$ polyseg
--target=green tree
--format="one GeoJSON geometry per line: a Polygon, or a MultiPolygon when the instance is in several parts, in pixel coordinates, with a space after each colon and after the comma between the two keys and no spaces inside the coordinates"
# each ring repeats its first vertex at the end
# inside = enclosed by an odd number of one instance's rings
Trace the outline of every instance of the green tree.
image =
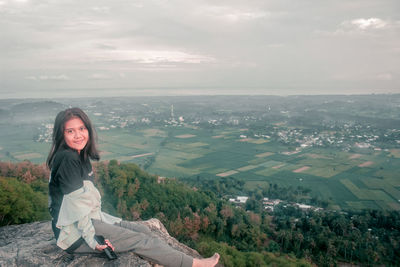
{"type": "Polygon", "coordinates": [[[42,193],[33,191],[29,185],[19,181],[15,178],[8,178],[0,177],[0,225],[4,225],[24,223],[41,220],[49,219],[49,214],[47,210],[47,197],[42,193]]]}

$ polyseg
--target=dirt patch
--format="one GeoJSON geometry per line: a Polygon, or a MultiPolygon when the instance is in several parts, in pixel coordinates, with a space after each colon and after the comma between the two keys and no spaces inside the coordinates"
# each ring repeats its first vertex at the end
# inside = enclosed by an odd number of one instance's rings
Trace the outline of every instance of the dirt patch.
{"type": "Polygon", "coordinates": [[[391,154],[390,155],[396,158],[400,158],[400,149],[391,149],[390,152],[391,154]]]}
{"type": "Polygon", "coordinates": [[[153,153],[146,153],[142,154],[131,156],[131,158],[136,158],[148,156],[155,154],[153,153]]]}
{"type": "Polygon", "coordinates": [[[256,144],[261,144],[269,142],[269,140],[261,139],[246,138],[242,138],[238,141],[241,142],[246,142],[256,144]]]}
{"type": "Polygon", "coordinates": [[[247,142],[255,144],[261,144],[269,142],[269,140],[261,139],[255,139],[249,138],[247,141],[247,142]]]}
{"type": "Polygon", "coordinates": [[[216,176],[222,177],[226,177],[237,173],[239,172],[235,170],[230,170],[232,171],[229,171],[222,173],[217,174],[216,176]]]}
{"type": "Polygon", "coordinates": [[[206,143],[200,142],[197,142],[193,143],[187,144],[188,147],[194,147],[192,148],[206,146],[210,144],[206,143]]]}
{"type": "Polygon", "coordinates": [[[375,163],[372,161],[368,161],[363,163],[362,163],[357,166],[360,167],[367,167],[375,163]]]}
{"type": "Polygon", "coordinates": [[[174,136],[177,138],[183,138],[181,139],[187,138],[191,138],[196,136],[197,135],[189,134],[186,134],[182,135],[174,136]]]}
{"type": "Polygon", "coordinates": [[[323,155],[317,154],[306,154],[306,156],[307,156],[314,159],[332,159],[323,155]]]}
{"type": "Polygon", "coordinates": [[[361,154],[354,154],[350,156],[349,155],[349,159],[356,159],[361,157],[361,154]]]}
{"type": "Polygon", "coordinates": [[[256,157],[260,158],[261,157],[267,157],[273,154],[274,153],[268,152],[264,152],[266,153],[257,154],[256,157]]]}
{"type": "Polygon", "coordinates": [[[294,150],[296,151],[292,151],[282,152],[282,154],[287,155],[293,155],[301,152],[299,151],[301,150],[294,150]]]}
{"type": "Polygon", "coordinates": [[[257,168],[259,166],[253,165],[249,165],[247,166],[242,167],[238,169],[236,170],[238,171],[246,171],[257,168]]]}
{"type": "Polygon", "coordinates": [[[295,173],[300,173],[306,170],[310,169],[310,167],[308,166],[304,166],[300,168],[292,171],[295,173]]]}
{"type": "Polygon", "coordinates": [[[279,165],[274,166],[271,168],[275,169],[278,169],[284,166],[286,164],[281,164],[279,165]]]}

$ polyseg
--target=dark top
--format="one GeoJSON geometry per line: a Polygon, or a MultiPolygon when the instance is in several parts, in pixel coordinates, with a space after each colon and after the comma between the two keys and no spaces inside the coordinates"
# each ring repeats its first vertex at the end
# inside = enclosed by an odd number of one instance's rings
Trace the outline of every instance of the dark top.
{"type": "Polygon", "coordinates": [[[58,216],[64,194],[70,193],[82,187],[83,185],[83,180],[88,180],[93,181],[93,173],[91,164],[89,160],[83,161],[77,151],[69,148],[61,149],[55,155],[51,171],[51,178],[49,184],[49,210],[52,217],[52,226],[56,239],[58,239],[59,229],[55,227],[58,219],[58,216]]]}

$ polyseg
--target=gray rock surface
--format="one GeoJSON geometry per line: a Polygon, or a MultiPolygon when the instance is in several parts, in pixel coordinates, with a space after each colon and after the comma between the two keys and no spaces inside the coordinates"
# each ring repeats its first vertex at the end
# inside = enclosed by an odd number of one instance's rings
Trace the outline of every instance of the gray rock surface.
{"type": "MultiPolygon", "coordinates": [[[[95,266],[131,266],[144,267],[159,266],[147,260],[137,256],[133,252],[118,253],[118,259],[111,261],[99,254],[79,254],[69,255],[56,246],[56,242],[51,229],[51,224],[49,220],[44,222],[37,222],[26,224],[6,226],[0,228],[0,267],[16,266],[20,267],[27,266],[84,266],[88,267],[95,266]]],[[[153,233],[157,235],[173,247],[193,257],[201,257],[196,251],[180,243],[174,238],[170,236],[161,222],[155,218],[150,220],[139,222],[148,226],[153,233]]]]}

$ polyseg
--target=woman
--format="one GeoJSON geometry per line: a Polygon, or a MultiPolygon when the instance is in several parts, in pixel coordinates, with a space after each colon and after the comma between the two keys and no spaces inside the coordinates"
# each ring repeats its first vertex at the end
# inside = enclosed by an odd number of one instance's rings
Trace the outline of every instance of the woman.
{"type": "Polygon", "coordinates": [[[204,267],[215,266],[218,262],[220,256],[216,253],[212,257],[204,259],[196,259],[174,249],[153,235],[147,227],[133,222],[124,221],[101,211],[101,198],[99,192],[93,184],[93,173],[90,160],[99,160],[100,156],[96,146],[96,133],[87,115],[80,108],[71,108],[60,112],[55,119],[53,134],[53,143],[46,162],[51,171],[49,186],[49,210],[52,217],[52,227],[58,246],[70,253],[77,253],[100,252],[109,247],[118,252],[132,251],[157,263],[166,266],[183,266],[204,267]],[[106,244],[98,244],[98,236],[104,236],[106,244]]]}

